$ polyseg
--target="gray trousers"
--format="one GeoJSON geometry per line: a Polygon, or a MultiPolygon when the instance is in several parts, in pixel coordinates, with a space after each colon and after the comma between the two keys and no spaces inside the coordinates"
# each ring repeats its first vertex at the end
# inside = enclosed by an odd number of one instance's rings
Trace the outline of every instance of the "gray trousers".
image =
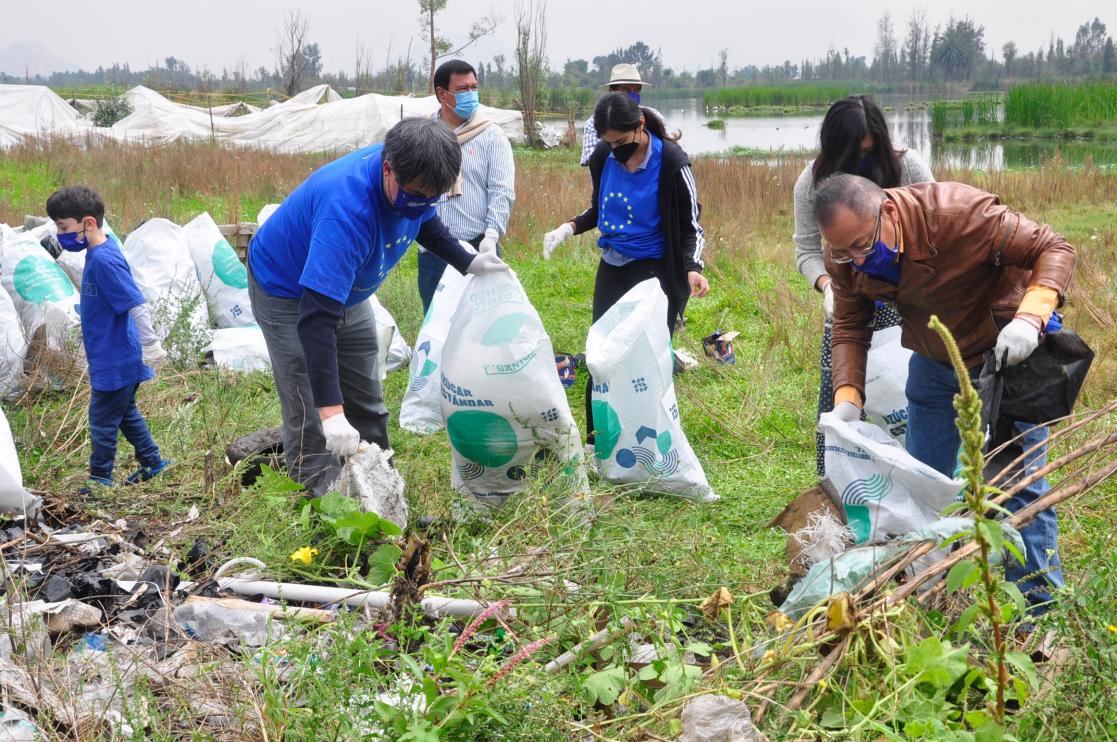
{"type": "MultiPolygon", "coordinates": [[[[340,461],[327,450],[318,411],[314,403],[307,368],[318,360],[306,358],[297,331],[299,301],[292,299],[272,296],[260,288],[249,270],[249,292],[254,315],[263,333],[271,361],[273,375],[282,410],[284,450],[289,476],[317,497],[324,494],[340,474],[340,461]]],[[[374,443],[386,450],[391,447],[388,436],[388,414],[379,377],[378,345],[374,315],[370,304],[364,302],[346,309],[337,331],[339,377],[346,419],[360,432],[362,440],[374,443]]]]}

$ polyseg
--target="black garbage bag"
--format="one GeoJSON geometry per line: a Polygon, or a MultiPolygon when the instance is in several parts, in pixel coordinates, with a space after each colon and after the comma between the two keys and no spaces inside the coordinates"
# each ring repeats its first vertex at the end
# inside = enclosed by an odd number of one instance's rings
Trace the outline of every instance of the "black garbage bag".
{"type": "Polygon", "coordinates": [[[987,351],[978,382],[978,387],[983,405],[983,421],[995,426],[998,419],[1036,424],[1045,423],[1071,414],[1095,355],[1091,348],[1072,330],[1062,329],[1045,335],[1036,351],[1024,361],[997,372],[993,350],[987,351]]]}

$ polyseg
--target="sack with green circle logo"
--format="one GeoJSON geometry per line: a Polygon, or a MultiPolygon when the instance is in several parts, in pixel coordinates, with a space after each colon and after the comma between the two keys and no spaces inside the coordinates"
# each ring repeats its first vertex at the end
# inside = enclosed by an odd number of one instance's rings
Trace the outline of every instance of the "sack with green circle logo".
{"type": "Polygon", "coordinates": [[[2,244],[0,271],[3,285],[21,322],[24,336],[52,375],[68,379],[82,372],[85,361],[81,346],[79,305],[80,297],[74,285],[63,270],[39,243],[39,237],[33,233],[16,233],[5,225],[0,225],[2,244]]]}
{"type": "Polygon", "coordinates": [[[845,422],[832,413],[825,413],[820,417],[818,428],[825,438],[825,471],[838,493],[857,543],[889,538],[922,528],[938,520],[943,509],[955,501],[964,483],[945,476],[912,456],[885,430],[869,422],[845,422]]]}
{"type": "Polygon", "coordinates": [[[442,411],[453,451],[452,481],[454,488],[472,496],[473,504],[483,508],[498,507],[526,486],[527,479],[542,480],[564,498],[587,492],[588,484],[583,465],[581,438],[554,366],[554,350],[540,318],[513,271],[475,276],[466,285],[443,348],[440,379],[442,411]]]}
{"type": "Polygon", "coordinates": [[[399,424],[402,429],[422,435],[431,434],[443,429],[443,423],[440,380],[443,346],[449,334],[451,323],[461,301],[462,296],[472,276],[460,274],[453,266],[447,266],[433,296],[419,331],[410,361],[409,383],[402,402],[399,417],[399,424]]]}
{"type": "Polygon", "coordinates": [[[248,327],[256,324],[249,297],[247,269],[207,211],[186,224],[183,230],[197,273],[198,279],[205,293],[211,315],[218,328],[248,327]]]}
{"type": "Polygon", "coordinates": [[[620,484],[640,484],[646,491],[675,495],[706,502],[718,500],[681,427],[679,410],[673,384],[673,360],[670,335],[667,326],[668,301],[656,279],[649,279],[632,288],[590,328],[586,349],[586,363],[593,378],[592,409],[595,440],[595,458],[600,475],[608,481],[620,484]]]}

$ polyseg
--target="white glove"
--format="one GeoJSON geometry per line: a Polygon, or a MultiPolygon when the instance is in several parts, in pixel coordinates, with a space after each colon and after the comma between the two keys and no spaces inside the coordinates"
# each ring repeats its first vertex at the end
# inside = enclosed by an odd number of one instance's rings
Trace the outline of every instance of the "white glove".
{"type": "Polygon", "coordinates": [[[476,275],[481,275],[509,270],[509,266],[494,252],[486,252],[482,251],[475,257],[466,269],[467,274],[476,275]]]}
{"type": "Polygon", "coordinates": [[[154,369],[162,365],[165,361],[167,357],[167,352],[157,339],[150,343],[142,346],[142,360],[143,364],[154,369]]]}
{"type": "Polygon", "coordinates": [[[543,242],[543,253],[545,260],[548,259],[555,248],[567,239],[573,236],[573,229],[569,223],[563,223],[561,226],[545,234],[543,242]]]}
{"type": "Polygon", "coordinates": [[[845,422],[855,422],[860,420],[861,416],[861,409],[854,403],[847,401],[842,401],[835,406],[833,412],[839,419],[845,422]]]}
{"type": "Polygon", "coordinates": [[[995,348],[996,370],[1001,371],[1002,367],[1015,365],[1027,359],[1036,349],[1039,343],[1039,332],[1032,323],[1024,319],[1018,318],[1013,320],[1001,330],[998,336],[995,348]]]}
{"type": "Polygon", "coordinates": [[[484,236],[479,245],[479,252],[484,253],[497,253],[499,234],[494,228],[489,228],[485,231],[484,236]]]}
{"type": "Polygon", "coordinates": [[[824,299],[823,306],[827,319],[833,319],[834,305],[835,302],[832,281],[827,281],[822,290],[824,299]]]}
{"type": "Polygon", "coordinates": [[[352,455],[357,452],[360,442],[360,433],[351,426],[343,413],[338,413],[322,421],[322,427],[325,438],[326,449],[336,456],[343,457],[352,455]]]}

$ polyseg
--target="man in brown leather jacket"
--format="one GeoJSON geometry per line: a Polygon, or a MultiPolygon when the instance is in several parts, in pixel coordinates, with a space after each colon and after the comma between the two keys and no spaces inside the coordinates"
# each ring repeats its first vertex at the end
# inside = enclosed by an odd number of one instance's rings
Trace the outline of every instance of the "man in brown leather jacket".
{"type": "MultiPolygon", "coordinates": [[[[1063,303],[1075,261],[1075,249],[1048,226],[1036,223],[1002,205],[995,195],[960,183],[928,183],[884,190],[865,178],[840,173],[822,182],[816,191],[815,208],[824,241],[827,268],[835,287],[832,344],[836,415],[848,420],[858,420],[864,399],[865,368],[875,301],[891,302],[903,319],[902,344],[913,351],[906,388],[909,403],[906,447],[913,456],[946,475],[953,475],[960,441],[952,405],[959,386],[940,338],[927,326],[931,316],[936,314],[952,333],[974,378],[980,370],[983,354],[993,348],[999,366],[1019,363],[1035,350],[1054,310],[1063,303]]],[[[1027,548],[1025,565],[1008,559],[1006,572],[1040,609],[1051,600],[1050,588],[1063,584],[1057,549],[1057,525],[1054,511],[1049,509],[1021,531],[1027,548]]],[[[1045,478],[1028,487],[1007,504],[1013,511],[1032,502],[1049,489],[1045,478]]],[[[1047,439],[1047,428],[1016,423],[1025,450],[1047,439]]],[[[1023,462],[1027,473],[1044,465],[1046,453],[1043,447],[1023,462]]]]}

